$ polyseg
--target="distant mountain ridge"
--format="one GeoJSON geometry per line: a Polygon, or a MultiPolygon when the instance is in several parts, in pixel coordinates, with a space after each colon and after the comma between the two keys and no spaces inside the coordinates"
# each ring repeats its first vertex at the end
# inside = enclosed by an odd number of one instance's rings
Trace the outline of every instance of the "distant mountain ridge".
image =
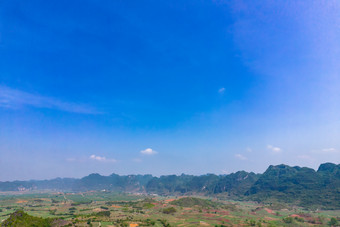
{"type": "Polygon", "coordinates": [[[234,198],[252,200],[262,202],[286,202],[304,206],[326,207],[330,209],[340,209],[340,168],[340,164],[325,163],[320,165],[317,171],[313,169],[305,167],[291,167],[283,164],[269,167],[263,174],[256,174],[252,172],[239,171],[228,175],[221,175],[209,174],[197,176],[183,174],[178,176],[172,175],[157,177],[150,175],[134,175],[120,176],[116,174],[112,174],[109,176],[102,176],[99,174],[91,174],[80,179],[66,178],[58,178],[50,180],[39,180],[4,182],[0,182],[0,191],[41,190],[46,190],[69,191],[76,192],[94,190],[107,190],[125,192],[133,192],[164,195],[180,195],[191,194],[220,195],[229,196],[234,198]]]}

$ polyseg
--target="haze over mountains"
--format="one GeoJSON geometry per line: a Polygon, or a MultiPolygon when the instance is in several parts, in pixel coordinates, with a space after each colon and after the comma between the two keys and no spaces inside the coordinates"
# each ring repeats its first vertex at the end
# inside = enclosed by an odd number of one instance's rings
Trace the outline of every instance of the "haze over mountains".
{"type": "Polygon", "coordinates": [[[151,175],[134,175],[120,176],[116,174],[112,174],[109,176],[102,176],[99,174],[91,174],[80,179],[68,178],[58,178],[50,180],[15,181],[11,182],[0,182],[0,191],[52,190],[70,192],[75,192],[95,190],[108,190],[113,191],[143,193],[163,195],[190,195],[194,194],[203,195],[215,195],[228,196],[234,198],[252,200],[262,202],[286,202],[302,206],[321,208],[336,209],[340,208],[340,164],[325,163],[320,165],[317,171],[313,169],[305,167],[292,167],[285,165],[269,166],[267,170],[262,174],[256,174],[252,172],[239,171],[228,175],[219,175],[209,174],[197,176],[183,174],[179,176],[175,175],[170,175],[158,177],[154,177],[151,175]]]}

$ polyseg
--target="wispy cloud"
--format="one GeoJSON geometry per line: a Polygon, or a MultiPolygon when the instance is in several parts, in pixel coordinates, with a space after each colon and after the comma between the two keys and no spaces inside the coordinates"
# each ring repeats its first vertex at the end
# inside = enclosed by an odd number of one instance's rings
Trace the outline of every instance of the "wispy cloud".
{"type": "Polygon", "coordinates": [[[321,150],[323,151],[321,152],[326,153],[338,153],[339,151],[334,148],[326,148],[321,150]]]}
{"type": "Polygon", "coordinates": [[[281,148],[270,145],[267,145],[267,149],[271,150],[273,153],[281,153],[282,151],[282,149],[281,148]]]}
{"type": "Polygon", "coordinates": [[[150,148],[146,148],[148,149],[142,150],[140,152],[141,154],[146,155],[154,155],[158,153],[159,152],[157,152],[154,150],[150,148]]]}
{"type": "Polygon", "coordinates": [[[235,158],[242,160],[247,160],[247,159],[244,155],[240,154],[235,154],[235,158]]]}
{"type": "Polygon", "coordinates": [[[225,90],[225,88],[223,87],[218,90],[218,91],[220,94],[224,94],[225,90]]]}
{"type": "Polygon", "coordinates": [[[0,85],[0,107],[4,108],[15,109],[21,108],[27,106],[38,108],[53,109],[62,111],[69,112],[84,114],[99,114],[101,113],[92,108],[87,106],[75,103],[70,102],[66,102],[50,97],[34,94],[0,85]]]}
{"type": "Polygon", "coordinates": [[[89,158],[92,160],[103,162],[117,162],[117,160],[113,159],[107,159],[106,157],[94,155],[91,155],[89,158]]]}
{"type": "Polygon", "coordinates": [[[249,147],[247,147],[246,150],[248,152],[252,152],[252,149],[249,147]]]}
{"type": "Polygon", "coordinates": [[[338,150],[334,148],[325,148],[323,149],[314,151],[314,153],[325,154],[331,154],[340,153],[340,150],[338,150]]]}

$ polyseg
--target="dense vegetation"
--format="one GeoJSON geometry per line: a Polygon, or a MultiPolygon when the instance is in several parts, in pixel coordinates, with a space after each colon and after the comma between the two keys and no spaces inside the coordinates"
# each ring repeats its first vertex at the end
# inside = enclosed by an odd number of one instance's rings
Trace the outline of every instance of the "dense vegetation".
{"type": "Polygon", "coordinates": [[[173,175],[167,176],[155,177],[150,180],[146,186],[146,191],[149,193],[153,193],[163,195],[175,194],[196,193],[210,194],[225,193],[238,196],[243,195],[256,181],[260,175],[253,173],[248,173],[244,171],[240,171],[227,175],[222,175],[218,176],[213,174],[209,174],[200,176],[196,176],[188,175],[183,174],[179,176],[173,175]]]}
{"type": "Polygon", "coordinates": [[[68,222],[63,220],[62,220],[47,218],[36,217],[29,215],[23,211],[19,210],[11,214],[9,218],[7,219],[2,223],[1,222],[1,227],[8,227],[12,226],[15,227],[23,226],[21,227],[28,226],[46,227],[51,226],[63,226],[69,223],[68,222]]]}
{"type": "Polygon", "coordinates": [[[192,207],[196,206],[203,207],[216,207],[221,204],[219,204],[215,202],[213,202],[209,200],[193,197],[186,197],[176,200],[172,201],[170,204],[179,206],[184,207],[192,207]]]}
{"type": "Polygon", "coordinates": [[[306,207],[313,207],[317,208],[321,205],[330,209],[338,209],[340,206],[340,165],[336,165],[331,163],[321,164],[317,172],[310,168],[290,167],[286,165],[270,166],[246,193],[249,199],[260,201],[276,201],[292,203],[306,207]]]}
{"type": "Polygon", "coordinates": [[[137,192],[162,195],[222,195],[239,199],[273,203],[278,202],[287,202],[302,206],[313,208],[321,208],[336,209],[340,208],[340,170],[340,165],[329,163],[321,164],[317,171],[310,168],[302,167],[292,167],[285,165],[271,166],[262,174],[258,174],[241,171],[227,175],[218,175],[210,174],[199,176],[187,175],[183,174],[179,176],[175,175],[156,177],[149,175],[135,175],[121,176],[114,174],[107,176],[102,176],[98,174],[92,174],[80,179],[63,179],[59,178],[51,180],[37,181],[26,181],[0,182],[0,191],[35,190],[50,189],[54,190],[79,192],[79,191],[102,190],[129,192],[137,192]]]}

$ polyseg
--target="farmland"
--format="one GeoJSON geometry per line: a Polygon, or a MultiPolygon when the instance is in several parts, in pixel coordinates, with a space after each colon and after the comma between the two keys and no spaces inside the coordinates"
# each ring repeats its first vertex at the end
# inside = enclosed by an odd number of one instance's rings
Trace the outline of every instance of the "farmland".
{"type": "Polygon", "coordinates": [[[44,191],[46,192],[32,192],[28,193],[20,192],[9,192],[0,194],[0,222],[5,226],[10,215],[19,210],[25,212],[27,216],[40,217],[51,221],[51,225],[60,226],[158,226],[327,226],[331,221],[336,222],[340,215],[340,210],[311,210],[282,203],[270,203],[264,204],[246,201],[235,201],[220,197],[176,196],[163,196],[140,194],[133,194],[104,191],[93,191],[78,193],[71,193],[44,191]]]}

